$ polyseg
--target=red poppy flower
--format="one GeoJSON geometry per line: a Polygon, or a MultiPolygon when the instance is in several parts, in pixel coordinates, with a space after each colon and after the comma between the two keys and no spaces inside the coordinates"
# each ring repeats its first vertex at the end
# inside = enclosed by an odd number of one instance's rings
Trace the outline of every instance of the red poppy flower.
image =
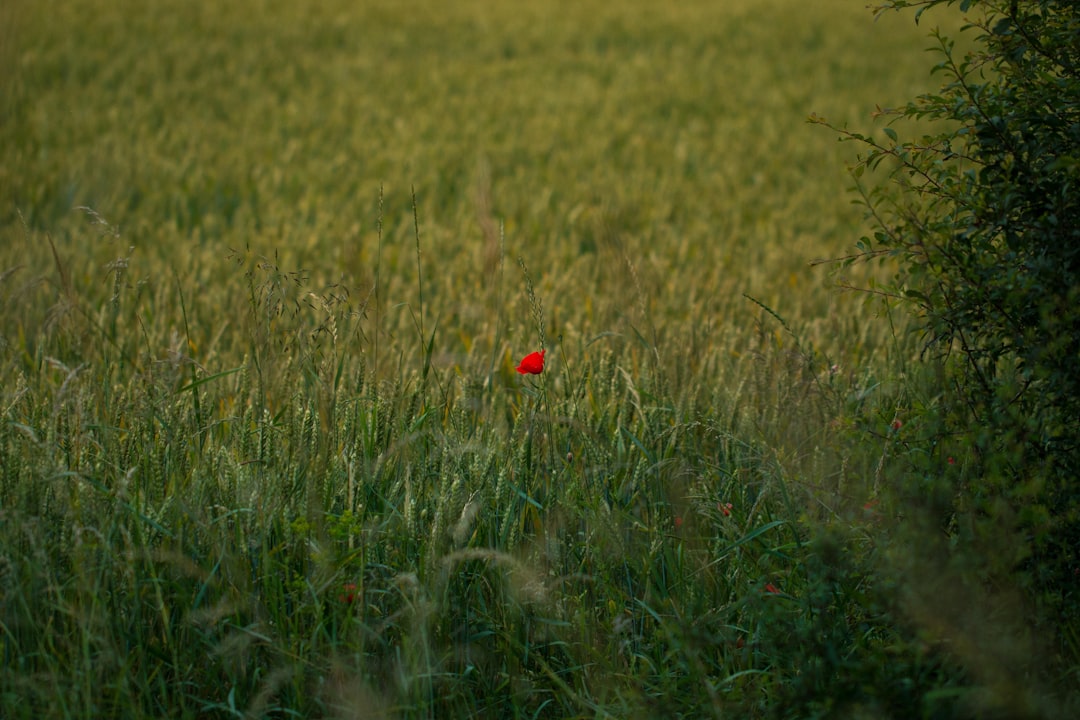
{"type": "Polygon", "coordinates": [[[541,351],[532,353],[524,357],[516,369],[520,374],[539,374],[543,371],[544,363],[544,355],[546,351],[542,349],[541,351]]]}
{"type": "Polygon", "coordinates": [[[359,597],[357,584],[353,583],[345,583],[342,587],[342,591],[339,597],[339,601],[346,604],[353,604],[359,597]]]}
{"type": "Polygon", "coordinates": [[[764,592],[771,594],[780,594],[781,591],[774,585],[771,583],[767,583],[764,587],[764,592]]]}

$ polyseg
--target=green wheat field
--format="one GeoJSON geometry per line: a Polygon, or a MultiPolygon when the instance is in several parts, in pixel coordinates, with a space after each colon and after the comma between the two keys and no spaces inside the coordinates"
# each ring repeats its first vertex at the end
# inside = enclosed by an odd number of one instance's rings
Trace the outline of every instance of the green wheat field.
{"type": "Polygon", "coordinates": [[[0,710],[3,718],[558,718],[957,717],[997,708],[1040,688],[1017,677],[988,620],[912,561],[903,519],[919,513],[892,500],[889,468],[905,448],[906,412],[930,384],[908,317],[876,300],[870,271],[815,262],[848,254],[868,227],[847,170],[858,150],[807,119],[814,114],[873,133],[875,107],[904,102],[931,87],[930,18],[874,14],[858,0],[372,2],[7,0],[0,7],[0,710]],[[545,349],[542,374],[515,372],[524,355],[545,349]]]}

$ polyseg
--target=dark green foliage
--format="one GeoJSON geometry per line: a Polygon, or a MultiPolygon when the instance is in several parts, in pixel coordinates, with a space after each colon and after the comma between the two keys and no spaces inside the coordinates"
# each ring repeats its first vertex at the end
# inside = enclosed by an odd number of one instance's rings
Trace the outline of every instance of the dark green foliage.
{"type": "Polygon", "coordinates": [[[941,59],[935,69],[943,87],[880,115],[893,118],[882,139],[843,130],[845,136],[869,147],[854,171],[862,179],[866,170],[886,171],[890,180],[863,191],[876,231],[861,242],[857,259],[887,258],[899,264],[894,284],[880,293],[909,306],[924,333],[924,356],[943,363],[939,395],[922,410],[909,447],[913,499],[937,517],[953,544],[948,552],[959,579],[974,581],[989,604],[1015,589],[1019,611],[1046,647],[1036,665],[1045,684],[1061,687],[1076,683],[1070,672],[1080,660],[1078,605],[1080,598],[1080,497],[1077,493],[1080,450],[1080,8],[1073,1],[894,1],[881,8],[916,8],[916,17],[938,5],[967,12],[967,52],[939,32],[934,33],[941,59]],[[935,506],[926,498],[945,496],[935,506]]]}

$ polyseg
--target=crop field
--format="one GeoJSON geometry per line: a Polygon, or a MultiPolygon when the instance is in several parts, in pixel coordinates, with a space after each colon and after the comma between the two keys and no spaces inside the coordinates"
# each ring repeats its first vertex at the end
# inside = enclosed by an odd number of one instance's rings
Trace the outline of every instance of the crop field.
{"type": "MultiPolygon", "coordinates": [[[[0,708],[3,718],[296,717],[386,718],[953,717],[1007,691],[1010,648],[989,646],[936,618],[925,598],[942,587],[909,560],[889,490],[891,458],[904,450],[905,408],[923,401],[930,383],[906,316],[863,291],[888,271],[814,262],[848,255],[867,226],[847,169],[857,149],[808,119],[813,114],[875,133],[874,108],[907,101],[931,85],[930,18],[874,14],[855,0],[373,2],[9,0],[0,7],[0,708]],[[515,372],[523,357],[544,350],[542,373],[515,372]]],[[[963,599],[942,595],[935,609],[952,618],[963,599]]]]}

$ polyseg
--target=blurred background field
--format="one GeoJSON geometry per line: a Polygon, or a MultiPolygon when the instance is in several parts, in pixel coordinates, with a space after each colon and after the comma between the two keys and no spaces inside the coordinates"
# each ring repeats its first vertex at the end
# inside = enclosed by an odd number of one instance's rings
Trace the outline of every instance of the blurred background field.
{"type": "MultiPolygon", "coordinates": [[[[75,267],[96,268],[133,248],[130,275],[147,278],[166,263],[184,278],[215,284],[229,248],[279,256],[289,268],[304,268],[321,282],[342,281],[361,291],[373,283],[380,186],[385,191],[383,280],[389,302],[415,301],[411,187],[417,195],[431,311],[460,320],[464,334],[480,338],[488,308],[467,307],[480,288],[489,288],[504,222],[507,258],[525,257],[550,295],[549,308],[584,333],[620,330],[618,314],[630,312],[627,259],[635,264],[656,321],[672,331],[688,323],[727,326],[750,310],[738,297],[746,291],[793,318],[842,321],[835,294],[809,260],[846,253],[857,231],[861,213],[850,206],[845,147],[804,120],[815,111],[835,121],[866,122],[875,104],[904,100],[926,84],[928,39],[904,17],[874,18],[856,2],[825,3],[813,9],[782,2],[600,7],[581,3],[455,4],[240,3],[224,8],[192,3],[116,5],[74,2],[45,10],[17,2],[12,8],[3,146],[4,231],[11,249],[29,232],[49,231],[75,267]],[[91,207],[122,232],[116,248],[83,240],[87,226],[75,206],[91,207]],[[601,302],[587,315],[569,312],[583,293],[601,302]]],[[[197,292],[196,307],[223,299],[197,292]]],[[[512,275],[505,290],[521,286],[512,275]]]]}
{"type": "Polygon", "coordinates": [[[875,17],[860,2],[379,2],[244,0],[233,2],[6,2],[0,13],[0,411],[0,558],[4,716],[692,717],[829,714],[842,701],[851,713],[926,711],[922,693],[948,674],[931,644],[913,638],[868,575],[880,558],[870,527],[916,340],[866,296],[838,289],[869,278],[835,276],[813,260],[846,255],[864,228],[846,169],[854,153],[807,116],[868,128],[875,105],[903,102],[927,87],[929,39],[908,17],[875,17]],[[546,373],[523,379],[512,368],[544,344],[546,373]]]}

